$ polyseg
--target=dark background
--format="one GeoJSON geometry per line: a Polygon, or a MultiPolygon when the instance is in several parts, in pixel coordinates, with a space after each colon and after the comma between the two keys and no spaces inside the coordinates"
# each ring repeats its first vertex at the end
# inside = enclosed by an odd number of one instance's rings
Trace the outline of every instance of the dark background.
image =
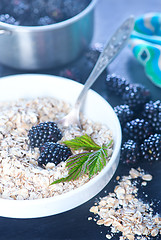
{"type": "MultiPolygon", "coordinates": [[[[57,240],[91,240],[106,239],[105,236],[109,230],[107,227],[99,226],[93,221],[88,221],[88,217],[93,215],[89,211],[89,209],[99,197],[103,197],[110,192],[113,192],[114,186],[117,184],[115,180],[117,175],[128,175],[130,167],[120,163],[116,172],[116,173],[108,185],[95,197],[86,203],[74,209],[64,213],[49,217],[34,219],[12,219],[0,217],[0,239],[8,240],[25,240],[29,239],[38,240],[52,239],[57,240]]],[[[98,0],[98,2],[95,13],[95,31],[92,44],[96,43],[100,43],[104,44],[115,30],[125,18],[132,14],[136,17],[148,12],[161,12],[161,0],[98,0]]],[[[125,47],[118,57],[112,62],[108,69],[108,73],[115,73],[126,78],[131,82],[144,84],[151,92],[153,100],[161,99],[161,89],[153,85],[150,80],[146,76],[143,67],[136,61],[128,47],[125,47]]],[[[153,175],[153,180],[145,187],[139,187],[139,197],[146,202],[154,202],[153,208],[155,212],[161,213],[161,205],[160,201],[161,197],[161,189],[160,185],[161,181],[161,162],[157,162],[149,163],[141,162],[136,165],[144,169],[147,172],[153,175]]],[[[94,84],[93,89],[103,96],[106,99],[114,106],[118,103],[114,96],[108,95],[105,81],[100,80],[94,84]]],[[[0,65],[0,75],[1,77],[14,74],[24,73],[26,72],[16,70],[0,65]]],[[[43,71],[43,73],[55,74],[55,70],[52,69],[47,71],[43,71]]],[[[112,239],[116,240],[119,239],[119,235],[115,235],[112,239]]]]}

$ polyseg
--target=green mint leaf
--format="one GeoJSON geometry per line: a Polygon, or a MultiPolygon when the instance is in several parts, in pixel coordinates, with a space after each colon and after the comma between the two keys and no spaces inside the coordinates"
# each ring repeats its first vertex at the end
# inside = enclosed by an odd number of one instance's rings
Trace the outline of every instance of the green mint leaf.
{"type": "Polygon", "coordinates": [[[62,182],[74,180],[78,178],[84,174],[87,173],[87,168],[86,163],[88,158],[91,153],[89,152],[82,152],[84,153],[77,154],[72,156],[67,159],[66,167],[68,168],[68,176],[64,178],[59,179],[53,182],[51,185],[54,184],[62,182]]]}
{"type": "Polygon", "coordinates": [[[56,180],[49,185],[51,185],[59,183],[68,181],[68,175],[67,177],[58,179],[59,180],[56,180]]]}
{"type": "Polygon", "coordinates": [[[80,136],[82,137],[77,137],[73,139],[61,142],[70,148],[74,150],[78,150],[81,149],[89,151],[94,150],[92,151],[97,150],[99,150],[101,147],[93,141],[91,137],[86,134],[84,135],[80,136]]]}
{"type": "Polygon", "coordinates": [[[99,172],[103,169],[106,164],[107,159],[107,155],[104,150],[104,149],[101,148],[101,149],[97,151],[92,153],[89,157],[88,162],[88,167],[87,165],[89,172],[89,178],[90,178],[95,174],[98,172],[99,172]]]}
{"type": "Polygon", "coordinates": [[[86,173],[86,169],[84,165],[87,161],[91,153],[92,152],[82,152],[84,153],[80,153],[72,156],[67,159],[66,167],[68,168],[69,174],[73,172],[74,170],[74,169],[78,168],[82,168],[83,172],[86,173]]]}
{"type": "MultiPolygon", "coordinates": [[[[103,144],[102,147],[98,146],[88,135],[85,135],[81,137],[77,138],[79,143],[78,145],[73,142],[72,143],[75,148],[75,149],[79,149],[78,146],[82,148],[83,147],[82,142],[86,142],[86,148],[88,144],[90,149],[89,151],[73,155],[67,159],[66,164],[67,169],[68,167],[68,176],[64,178],[59,179],[53,182],[52,184],[54,184],[62,182],[74,180],[88,173],[90,179],[94,174],[96,174],[99,172],[104,168],[108,161],[108,151],[110,147],[111,147],[113,142],[112,140],[107,144],[103,144]],[[93,143],[94,149],[90,148],[93,143]],[[83,141],[80,141],[80,138],[81,138],[83,137],[83,141]]],[[[70,142],[71,145],[71,139],[69,142],[70,142]]]]}

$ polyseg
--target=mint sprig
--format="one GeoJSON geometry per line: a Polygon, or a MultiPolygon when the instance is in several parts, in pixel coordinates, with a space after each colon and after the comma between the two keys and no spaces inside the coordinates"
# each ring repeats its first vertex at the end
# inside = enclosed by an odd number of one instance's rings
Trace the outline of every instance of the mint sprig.
{"type": "Polygon", "coordinates": [[[81,136],[70,140],[65,141],[62,143],[68,146],[68,147],[74,150],[78,150],[81,149],[89,151],[92,150],[99,150],[100,148],[100,146],[95,143],[92,139],[91,137],[86,134],[81,136]]]}
{"type": "Polygon", "coordinates": [[[84,174],[88,174],[90,179],[94,174],[95,174],[99,172],[103,169],[106,164],[108,160],[108,151],[109,149],[112,145],[113,141],[111,140],[108,144],[104,144],[100,146],[94,142],[92,138],[86,134],[80,137],[77,137],[71,140],[64,141],[63,144],[74,150],[78,150],[82,149],[87,151],[70,156],[66,161],[66,166],[68,170],[68,176],[64,178],[61,178],[53,182],[52,184],[54,184],[67,181],[75,180],[84,175],[84,174]]]}

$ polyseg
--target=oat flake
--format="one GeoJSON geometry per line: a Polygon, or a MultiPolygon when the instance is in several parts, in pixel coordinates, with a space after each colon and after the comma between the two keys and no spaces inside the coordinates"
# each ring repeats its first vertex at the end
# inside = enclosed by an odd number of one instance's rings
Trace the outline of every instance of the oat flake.
{"type": "MultiPolygon", "coordinates": [[[[149,239],[150,236],[155,237],[161,233],[161,217],[157,214],[153,215],[153,210],[150,204],[146,204],[137,197],[138,188],[136,186],[136,180],[139,176],[145,181],[151,181],[153,177],[149,174],[145,174],[144,171],[139,168],[136,170],[132,168],[129,173],[129,176],[124,176],[120,179],[118,178],[119,181],[117,186],[115,186],[114,193],[110,193],[106,196],[100,199],[98,204],[90,208],[90,212],[96,214],[98,218],[96,223],[99,225],[109,226],[112,234],[120,232],[122,234],[119,239],[122,240],[134,240],[141,239],[139,240],[149,239]]],[[[109,235],[107,233],[106,237],[109,235]]]]}
{"type": "MultiPolygon", "coordinates": [[[[32,153],[28,146],[28,132],[31,127],[45,121],[55,121],[61,118],[69,112],[70,106],[66,102],[51,98],[38,98],[34,99],[19,99],[18,101],[6,102],[1,102],[0,105],[0,177],[0,197],[3,198],[15,200],[29,200],[53,197],[70,191],[79,187],[89,181],[87,174],[77,180],[64,183],[60,183],[55,185],[49,185],[56,179],[67,176],[67,170],[64,162],[60,163],[58,166],[48,163],[45,170],[38,166],[36,160],[39,156],[39,152],[36,148],[32,153]]],[[[95,142],[99,144],[108,143],[112,137],[110,130],[105,126],[99,123],[96,123],[88,120],[82,115],[82,120],[83,130],[81,130],[76,126],[69,127],[68,130],[63,129],[59,126],[63,134],[63,140],[67,140],[87,133],[92,137],[95,142]]],[[[108,154],[112,154],[111,150],[108,154]]]]}

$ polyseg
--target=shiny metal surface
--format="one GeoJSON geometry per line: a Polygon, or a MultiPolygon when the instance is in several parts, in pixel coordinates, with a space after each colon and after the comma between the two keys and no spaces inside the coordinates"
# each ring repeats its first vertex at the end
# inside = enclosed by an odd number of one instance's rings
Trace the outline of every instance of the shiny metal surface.
{"type": "Polygon", "coordinates": [[[28,70],[35,70],[46,69],[61,66],[70,62],[77,58],[82,51],[88,46],[92,39],[94,28],[94,10],[97,0],[92,0],[88,7],[79,14],[74,17],[60,23],[43,26],[28,27],[24,26],[16,26],[0,22],[0,62],[3,64],[14,68],[28,70]]]}

